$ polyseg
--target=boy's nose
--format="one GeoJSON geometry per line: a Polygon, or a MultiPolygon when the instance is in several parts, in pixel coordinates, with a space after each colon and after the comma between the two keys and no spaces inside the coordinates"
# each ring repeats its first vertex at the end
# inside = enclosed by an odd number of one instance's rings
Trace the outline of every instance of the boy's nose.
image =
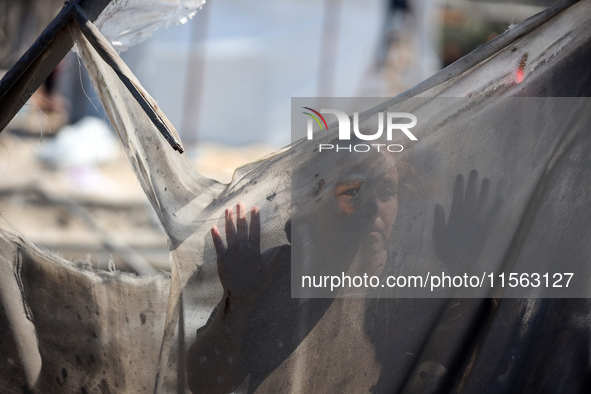
{"type": "Polygon", "coordinates": [[[366,196],[366,200],[363,205],[364,207],[364,216],[368,218],[369,219],[374,219],[378,216],[379,212],[379,201],[376,195],[374,194],[377,194],[373,192],[366,196]]]}

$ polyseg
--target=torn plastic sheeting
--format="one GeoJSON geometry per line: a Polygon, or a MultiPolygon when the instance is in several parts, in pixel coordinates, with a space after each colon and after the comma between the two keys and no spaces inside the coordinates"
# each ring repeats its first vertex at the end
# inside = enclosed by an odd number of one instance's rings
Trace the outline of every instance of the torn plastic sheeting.
{"type": "Polygon", "coordinates": [[[148,39],[156,30],[174,25],[183,24],[193,17],[204,5],[207,0],[113,0],[98,17],[95,24],[118,52],[122,52],[148,39]]]}

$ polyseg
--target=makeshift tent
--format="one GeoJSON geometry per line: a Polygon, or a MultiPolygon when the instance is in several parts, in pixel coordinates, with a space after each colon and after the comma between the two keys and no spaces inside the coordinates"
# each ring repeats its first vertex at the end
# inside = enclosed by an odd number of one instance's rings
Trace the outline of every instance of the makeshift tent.
{"type": "MultiPolygon", "coordinates": [[[[374,132],[378,112],[416,113],[419,119],[416,143],[401,135],[404,155],[350,156],[318,156],[317,139],[297,141],[285,151],[237,170],[229,186],[198,175],[182,152],[175,132],[134,78],[101,41],[101,36],[79,14],[70,27],[85,65],[138,178],[170,240],[172,278],[133,278],[123,274],[84,271],[9,234],[2,234],[2,348],[8,359],[0,368],[5,392],[231,392],[321,392],[546,391],[579,392],[589,388],[590,302],[586,299],[510,298],[510,292],[488,293],[496,298],[471,298],[473,294],[447,294],[436,299],[383,296],[368,289],[347,298],[292,296],[292,270],[311,262],[352,272],[362,242],[354,237],[370,234],[373,265],[360,266],[376,276],[420,269],[471,270],[454,264],[465,256],[496,262],[484,267],[496,275],[522,268],[547,272],[555,261],[584,270],[590,248],[589,101],[591,51],[591,1],[565,2],[529,19],[409,91],[359,116],[362,136],[374,132]],[[488,215],[477,225],[453,224],[454,213],[478,207],[477,196],[489,195],[488,215]],[[451,246],[460,231],[477,232],[487,230],[480,249],[466,256],[451,246]],[[389,229],[370,232],[365,225],[369,214],[389,213],[389,229]],[[576,97],[568,100],[521,101],[524,97],[576,97]],[[223,212],[243,201],[238,217],[223,212]],[[496,136],[476,125],[499,125],[496,136]],[[480,187],[473,169],[490,180],[480,187]],[[245,207],[258,207],[248,219],[243,216],[245,207]],[[340,258],[326,265],[331,253],[340,258]],[[227,235],[219,237],[213,225],[227,235]],[[528,118],[530,108],[540,111],[528,118]],[[510,120],[519,123],[509,130],[510,120]]],[[[316,134],[329,144],[335,134],[316,134]]],[[[577,297],[587,296],[587,287],[581,287],[577,297]]],[[[336,122],[326,132],[337,132],[336,122]]]]}

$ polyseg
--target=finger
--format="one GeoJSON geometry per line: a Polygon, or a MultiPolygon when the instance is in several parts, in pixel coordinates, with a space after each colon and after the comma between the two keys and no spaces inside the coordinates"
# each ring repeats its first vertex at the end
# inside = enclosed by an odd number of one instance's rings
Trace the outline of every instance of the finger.
{"type": "Polygon", "coordinates": [[[456,177],[454,187],[453,198],[449,217],[448,222],[448,227],[459,221],[464,203],[463,197],[464,197],[464,177],[460,174],[456,177]]]}
{"type": "Polygon", "coordinates": [[[249,236],[250,236],[249,241],[254,250],[260,251],[260,212],[257,206],[253,206],[251,210],[251,218],[249,236]]]}
{"type": "Polygon", "coordinates": [[[217,258],[220,259],[225,251],[225,247],[219,230],[216,225],[211,229],[211,233],[214,245],[216,252],[217,258]]]}
{"type": "Polygon", "coordinates": [[[468,183],[466,189],[464,206],[466,212],[470,213],[474,208],[476,204],[477,196],[478,173],[476,170],[472,170],[469,175],[468,183]]]}
{"type": "Polygon", "coordinates": [[[437,204],[435,207],[435,213],[433,233],[433,242],[435,250],[436,255],[438,259],[445,262],[446,258],[445,254],[446,242],[445,235],[446,237],[445,226],[445,213],[444,209],[442,205],[437,204]]]}
{"type": "Polygon", "coordinates": [[[445,233],[445,210],[444,210],[442,205],[438,204],[436,205],[435,206],[435,218],[433,221],[433,237],[441,237],[441,235],[445,233]]]}
{"type": "Polygon", "coordinates": [[[287,220],[287,221],[285,224],[284,229],[288,243],[291,243],[291,218],[287,220]]]}
{"type": "Polygon", "coordinates": [[[227,209],[226,212],[226,225],[225,223],[226,240],[227,242],[229,247],[235,243],[236,237],[236,231],[234,223],[233,213],[232,209],[227,209]]]}
{"type": "Polygon", "coordinates": [[[490,188],[491,183],[489,179],[485,178],[482,182],[481,189],[476,207],[476,212],[482,212],[486,203],[490,188]]]}
{"type": "Polygon", "coordinates": [[[246,209],[244,204],[245,203],[241,202],[236,205],[237,215],[237,225],[236,223],[237,231],[237,236],[241,243],[246,241],[248,237],[247,230],[248,232],[248,225],[246,217],[246,209]]]}
{"type": "Polygon", "coordinates": [[[433,239],[435,248],[437,251],[443,241],[443,237],[445,233],[445,212],[443,206],[438,203],[435,207],[434,219],[433,232],[433,239]]]}

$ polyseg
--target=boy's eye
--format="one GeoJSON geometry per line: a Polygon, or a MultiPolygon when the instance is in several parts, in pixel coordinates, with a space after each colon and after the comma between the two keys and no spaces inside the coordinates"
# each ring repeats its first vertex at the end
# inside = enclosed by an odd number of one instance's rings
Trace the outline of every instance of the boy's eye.
{"type": "Polygon", "coordinates": [[[355,180],[353,181],[347,181],[338,183],[335,188],[335,192],[336,196],[355,196],[360,190],[364,182],[355,180]]]}
{"type": "Polygon", "coordinates": [[[398,193],[397,187],[383,187],[378,190],[377,197],[383,202],[385,202],[396,196],[398,193]]]}
{"type": "Polygon", "coordinates": [[[359,190],[359,188],[350,188],[341,193],[344,195],[353,196],[357,194],[359,190]]]}
{"type": "Polygon", "coordinates": [[[363,184],[363,181],[352,180],[354,181],[348,181],[342,182],[336,185],[335,190],[335,195],[339,206],[344,212],[348,214],[352,214],[355,210],[358,198],[356,196],[360,190],[363,184]]]}

